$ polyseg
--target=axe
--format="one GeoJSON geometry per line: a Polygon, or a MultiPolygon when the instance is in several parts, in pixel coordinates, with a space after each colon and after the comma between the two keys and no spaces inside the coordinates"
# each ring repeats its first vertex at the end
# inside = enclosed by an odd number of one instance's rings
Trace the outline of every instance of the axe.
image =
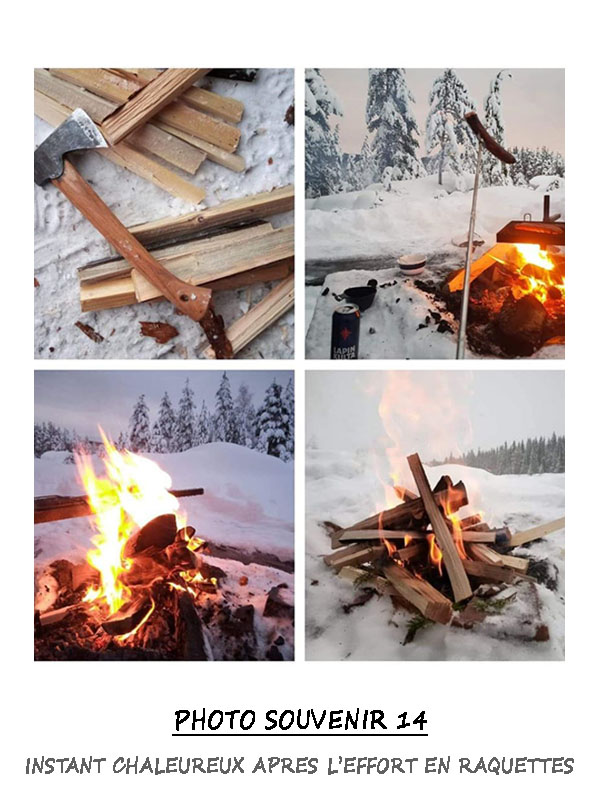
{"type": "Polygon", "coordinates": [[[155,259],[118,219],[66,158],[70,152],[109,147],[100,130],[84,110],[78,108],[57,128],[53,131],[34,152],[34,182],[41,186],[51,181],[123,257],[183,313],[200,324],[204,330],[209,343],[215,350],[218,358],[233,358],[232,346],[225,334],[223,319],[214,312],[211,290],[194,286],[179,279],[155,259]]]}
{"type": "Polygon", "coordinates": [[[478,142],[477,160],[474,184],[467,245],[463,291],[461,302],[461,309],[456,358],[463,359],[465,354],[466,333],[470,287],[471,265],[472,250],[475,226],[478,193],[482,159],[483,146],[493,155],[504,163],[511,164],[515,162],[515,157],[498,143],[489,133],[479,119],[475,110],[465,113],[465,120],[477,138],[478,142]]]}

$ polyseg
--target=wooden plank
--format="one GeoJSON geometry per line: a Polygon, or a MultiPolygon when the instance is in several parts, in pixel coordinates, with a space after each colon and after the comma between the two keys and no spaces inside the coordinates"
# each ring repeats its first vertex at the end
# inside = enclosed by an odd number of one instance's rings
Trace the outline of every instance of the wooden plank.
{"type": "MultiPolygon", "coordinates": [[[[293,255],[293,234],[286,244],[284,235],[276,240],[264,241],[266,237],[235,243],[205,256],[189,255],[170,260],[165,264],[171,272],[195,276],[192,280],[198,285],[213,287],[218,280],[223,287],[223,280],[244,274],[244,280],[237,285],[248,285],[259,280],[270,279],[270,275],[257,273],[262,268],[275,265],[286,275],[289,271],[293,255]]],[[[82,285],[80,289],[81,310],[88,311],[125,305],[159,297],[158,291],[146,283],[142,283],[139,277],[132,274],[113,280],[105,280],[82,285]],[[141,287],[146,294],[141,298],[138,292],[141,287]]],[[[231,289],[232,282],[228,282],[231,289]]]]}
{"type": "MultiPolygon", "coordinates": [[[[229,247],[218,249],[206,256],[191,254],[187,257],[170,260],[168,270],[182,280],[198,286],[214,280],[288,258],[293,255],[294,241],[293,225],[285,228],[276,229],[269,234],[233,244],[229,247]]],[[[139,302],[158,298],[162,296],[159,290],[147,281],[136,269],[131,274],[136,291],[136,295],[139,302]]],[[[257,311],[252,317],[257,317],[257,311]]]]}
{"type": "Polygon", "coordinates": [[[282,280],[288,277],[294,271],[294,258],[288,258],[268,265],[264,267],[260,267],[242,272],[206,283],[204,287],[216,291],[220,291],[236,289],[246,287],[258,283],[262,283],[282,280]]]}
{"type": "Polygon", "coordinates": [[[526,574],[529,567],[529,559],[518,557],[501,554],[500,556],[502,564],[522,574],[526,574]]]}
{"type": "Polygon", "coordinates": [[[564,529],[565,525],[565,517],[563,517],[512,535],[510,543],[511,547],[516,547],[543,537],[551,533],[564,529]]]}
{"type": "Polygon", "coordinates": [[[468,543],[466,547],[468,555],[474,560],[490,564],[502,565],[502,559],[499,553],[498,553],[485,544],[477,543],[468,543]]]}
{"type": "Polygon", "coordinates": [[[462,562],[464,570],[471,577],[486,581],[490,581],[496,583],[513,583],[517,577],[524,577],[519,575],[512,569],[502,566],[467,559],[462,562]]]}
{"type": "Polygon", "coordinates": [[[352,566],[346,566],[339,571],[338,576],[354,584],[359,583],[360,587],[371,588],[375,589],[380,595],[390,595],[395,594],[395,591],[387,579],[381,576],[375,576],[371,575],[365,570],[352,566]]]}
{"type": "Polygon", "coordinates": [[[124,104],[131,97],[144,86],[144,82],[141,81],[132,74],[125,75],[115,70],[99,68],[77,69],[50,68],[50,74],[76,86],[81,87],[90,92],[113,103],[117,106],[124,104]]]}
{"type": "Polygon", "coordinates": [[[157,119],[156,124],[167,132],[175,135],[206,153],[208,159],[229,169],[236,172],[244,172],[246,168],[245,160],[243,157],[233,153],[198,136],[184,131],[166,122],[157,119]]]}
{"type": "MultiPolygon", "coordinates": [[[[205,89],[192,86],[181,95],[180,99],[193,108],[219,117],[229,122],[237,123],[241,121],[244,111],[244,104],[237,99],[220,95],[205,89]]],[[[161,71],[156,69],[142,69],[136,71],[137,79],[145,84],[156,77],[161,71]]]]}
{"type": "Polygon", "coordinates": [[[449,623],[452,616],[452,605],[450,601],[430,585],[425,589],[426,582],[416,577],[399,565],[395,564],[384,567],[383,571],[385,576],[397,593],[420,611],[422,615],[431,620],[445,624],[449,623]]]}
{"type": "MultiPolygon", "coordinates": [[[[391,541],[409,538],[417,540],[423,540],[432,532],[427,530],[392,530],[383,528],[361,529],[351,529],[342,530],[340,537],[340,542],[353,542],[375,540],[382,537],[391,541]]],[[[507,527],[488,531],[462,531],[462,542],[485,543],[505,545],[510,543],[510,537],[507,527]]]]}
{"type": "Polygon", "coordinates": [[[130,230],[144,246],[153,246],[161,242],[190,236],[196,233],[237,223],[255,221],[277,214],[292,211],[294,207],[294,187],[290,185],[283,187],[225,202],[210,208],[177,217],[169,217],[131,227],[130,230]]]}
{"type": "MultiPolygon", "coordinates": [[[[267,222],[248,228],[231,231],[197,240],[193,240],[153,250],[155,257],[164,265],[170,268],[170,262],[180,257],[190,255],[205,256],[236,243],[244,242],[261,237],[273,232],[273,226],[267,222]]],[[[97,263],[89,264],[78,269],[79,280],[82,285],[126,276],[131,274],[132,268],[127,260],[120,258],[116,258],[97,263]]]]}
{"type": "Polygon", "coordinates": [[[444,565],[450,580],[455,601],[459,602],[471,596],[472,591],[453,537],[448,528],[446,520],[439,507],[432,491],[418,454],[412,454],[407,459],[414,479],[420,494],[434,533],[437,544],[442,552],[444,565]]]}
{"type": "MultiPolygon", "coordinates": [[[[293,275],[283,281],[255,306],[239,319],[234,322],[226,331],[226,335],[232,346],[234,354],[238,353],[254,339],[270,326],[285,313],[294,307],[294,277],[293,275]]],[[[207,347],[203,353],[206,358],[213,359],[217,356],[212,347],[207,347]]]]}
{"type": "MultiPolygon", "coordinates": [[[[190,202],[199,203],[205,196],[205,191],[201,188],[193,185],[165,167],[149,158],[144,154],[129,146],[125,141],[118,147],[94,149],[94,153],[99,155],[153,183],[173,195],[184,199],[190,202]]],[[[34,91],[34,108],[35,114],[55,127],[61,124],[70,114],[71,110],[38,91],[34,91]]]]}
{"type": "MultiPolygon", "coordinates": [[[[508,259],[510,255],[514,250],[514,245],[497,243],[490,250],[474,261],[471,265],[470,284],[486,270],[496,263],[508,263],[508,259]]],[[[447,283],[447,288],[452,292],[463,290],[465,270],[463,268],[454,274],[447,283]]]]}
{"type": "Polygon", "coordinates": [[[185,142],[150,123],[148,123],[128,137],[125,141],[137,149],[159,157],[189,174],[195,174],[200,166],[206,159],[206,154],[185,142]]]}
{"type": "Polygon", "coordinates": [[[60,79],[44,69],[34,69],[34,90],[38,91],[71,110],[80,107],[98,124],[116,109],[117,105],[93,94],[79,87],[60,79]]]}
{"type": "Polygon", "coordinates": [[[150,82],[122,106],[105,119],[102,126],[103,133],[110,144],[115,144],[123,139],[150,119],[163,111],[179,95],[209,70],[195,69],[167,69],[150,82]]]}
{"type": "Polygon", "coordinates": [[[354,566],[378,559],[385,555],[386,549],[384,545],[365,545],[359,543],[337,550],[323,558],[325,564],[339,571],[343,566],[354,566]]]}
{"type": "Polygon", "coordinates": [[[182,102],[172,104],[157,114],[156,118],[158,122],[163,123],[184,133],[214,145],[231,154],[237,149],[242,132],[237,128],[193,108],[182,102]]]}

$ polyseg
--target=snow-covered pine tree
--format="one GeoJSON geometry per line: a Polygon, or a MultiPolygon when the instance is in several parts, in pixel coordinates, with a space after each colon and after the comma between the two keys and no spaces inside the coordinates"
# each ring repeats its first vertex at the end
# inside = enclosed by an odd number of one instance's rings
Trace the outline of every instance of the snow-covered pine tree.
{"type": "MultiPolygon", "coordinates": [[[[505,129],[502,111],[502,104],[500,91],[502,82],[505,78],[512,78],[511,73],[502,69],[491,82],[489,92],[484,103],[484,124],[489,133],[500,145],[505,146],[505,129]]],[[[503,163],[484,148],[482,164],[482,174],[485,185],[509,185],[511,181],[508,165],[503,163]]]]}
{"type": "Polygon", "coordinates": [[[211,422],[208,410],[205,401],[203,400],[197,419],[196,424],[194,442],[195,445],[205,444],[211,441],[211,422]]]}
{"type": "Polygon", "coordinates": [[[339,146],[339,139],[329,125],[329,115],[343,116],[343,112],[339,99],[327,85],[319,69],[307,69],[305,75],[305,191],[307,197],[316,197],[334,193],[339,190],[341,179],[341,154],[339,146]]]}
{"type": "Polygon", "coordinates": [[[216,393],[215,406],[215,411],[213,417],[213,426],[212,435],[214,441],[228,442],[237,444],[239,441],[234,405],[230,383],[225,371],[222,376],[219,388],[216,393]]]}
{"type": "Polygon", "coordinates": [[[115,446],[118,451],[122,452],[127,449],[129,449],[126,433],[120,432],[115,446]]]}
{"type": "Polygon", "coordinates": [[[255,448],[256,444],[256,410],[253,403],[252,394],[246,384],[242,383],[239,388],[236,398],[234,411],[238,433],[238,443],[249,448],[255,448]]]}
{"type": "Polygon", "coordinates": [[[446,69],[435,80],[429,95],[430,107],[426,124],[426,150],[429,155],[435,150],[437,154],[438,183],[442,185],[444,167],[450,168],[457,175],[461,175],[471,159],[466,157],[464,151],[468,149],[472,157],[474,142],[474,138],[469,127],[464,122],[465,113],[475,107],[465,85],[458,77],[454,69],[446,69]]]}
{"type": "Polygon", "coordinates": [[[274,456],[285,461],[290,460],[291,456],[289,449],[290,432],[282,396],[282,387],[274,380],[266,391],[264,400],[257,414],[257,449],[261,452],[274,456]]]}
{"type": "Polygon", "coordinates": [[[141,394],[137,401],[130,419],[128,441],[129,439],[129,449],[133,452],[148,452],[150,448],[150,441],[151,435],[149,413],[144,394],[141,394]]]}
{"type": "Polygon", "coordinates": [[[168,392],[165,391],[160,404],[158,415],[152,430],[152,451],[159,453],[168,453],[173,452],[177,428],[177,420],[168,392]]]}
{"type": "Polygon", "coordinates": [[[193,447],[195,443],[196,408],[194,398],[194,393],[189,384],[189,379],[187,379],[180,398],[176,418],[176,423],[174,439],[174,452],[182,452],[193,447]]]}
{"type": "Polygon", "coordinates": [[[369,131],[375,133],[371,146],[377,180],[382,180],[389,190],[392,181],[416,178],[425,174],[421,161],[417,155],[419,131],[412,108],[414,99],[406,83],[405,70],[397,68],[391,69],[369,69],[369,84],[366,111],[366,122],[369,131]]]}
{"type": "Polygon", "coordinates": [[[292,378],[290,378],[283,393],[283,401],[287,417],[287,424],[289,433],[288,444],[287,448],[291,458],[294,458],[295,440],[295,401],[294,388],[292,378]]]}

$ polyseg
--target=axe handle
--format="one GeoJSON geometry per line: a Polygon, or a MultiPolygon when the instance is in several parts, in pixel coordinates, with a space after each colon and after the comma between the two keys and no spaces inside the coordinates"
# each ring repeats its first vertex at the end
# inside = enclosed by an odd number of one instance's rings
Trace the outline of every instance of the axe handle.
{"type": "Polygon", "coordinates": [[[510,164],[515,163],[515,157],[498,143],[488,132],[480,120],[476,112],[472,111],[465,114],[465,119],[470,128],[483,143],[487,150],[504,163],[510,164]]]}
{"type": "Polygon", "coordinates": [[[64,159],[64,174],[52,182],[94,226],[121,255],[183,313],[198,322],[203,319],[211,303],[212,290],[196,287],[181,280],[175,276],[156,260],[117,218],[67,159],[64,159]]]}

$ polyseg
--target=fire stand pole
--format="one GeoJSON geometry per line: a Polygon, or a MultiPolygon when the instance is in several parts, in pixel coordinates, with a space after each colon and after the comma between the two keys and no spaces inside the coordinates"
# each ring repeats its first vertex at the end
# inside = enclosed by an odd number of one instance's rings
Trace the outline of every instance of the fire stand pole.
{"type": "Polygon", "coordinates": [[[464,359],[465,352],[470,283],[472,250],[475,228],[476,213],[480,174],[481,170],[483,144],[480,136],[478,139],[478,149],[471,210],[467,246],[465,265],[464,283],[461,304],[461,310],[458,337],[456,359],[464,359]]]}

